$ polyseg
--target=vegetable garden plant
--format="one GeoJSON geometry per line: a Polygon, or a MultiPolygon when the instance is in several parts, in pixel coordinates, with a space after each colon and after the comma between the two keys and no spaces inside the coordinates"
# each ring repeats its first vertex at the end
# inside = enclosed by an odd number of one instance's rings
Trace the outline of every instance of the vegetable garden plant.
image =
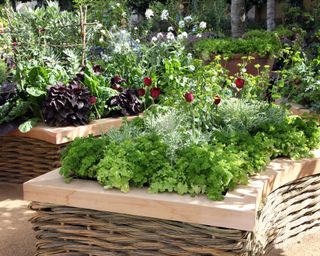
{"type": "MultiPolygon", "coordinates": [[[[257,76],[252,76],[243,68],[233,76],[229,76],[217,56],[209,65],[204,65],[187,46],[189,33],[202,33],[206,26],[205,21],[195,25],[196,19],[188,16],[168,27],[168,31],[141,37],[140,28],[127,27],[126,13],[121,13],[121,22],[104,25],[94,21],[88,32],[88,44],[82,44],[82,53],[86,49],[86,60],[84,66],[80,49],[63,44],[55,19],[28,27],[29,33],[14,34],[16,27],[9,28],[9,32],[1,35],[1,40],[12,48],[5,53],[4,64],[0,64],[0,118],[1,131],[7,131],[18,126],[25,131],[30,129],[39,119],[53,126],[86,124],[91,120],[109,116],[120,116],[134,115],[143,112],[143,116],[124,123],[121,128],[112,130],[100,137],[77,138],[63,151],[61,173],[69,183],[74,178],[95,179],[107,189],[116,188],[126,193],[132,187],[147,187],[150,192],[174,192],[193,195],[203,194],[213,200],[221,200],[226,192],[239,184],[246,184],[249,176],[257,173],[265,168],[269,161],[277,157],[299,158],[310,156],[310,150],[319,146],[320,131],[316,121],[292,115],[282,106],[274,105],[266,93],[280,91],[270,86],[268,71],[263,71],[257,76]],[[34,46],[39,52],[30,58],[34,46]],[[41,49],[42,44],[47,44],[48,48],[41,49]],[[146,39],[142,43],[140,37],[146,39]]],[[[56,5],[50,5],[45,9],[38,10],[7,18],[18,19],[10,24],[18,24],[18,20],[39,20],[44,17],[62,16],[71,27],[67,39],[72,39],[73,35],[83,34],[77,26],[73,26],[78,16],[71,13],[60,13],[56,5]]],[[[146,9],[146,23],[150,28],[154,13],[151,9],[146,9]]],[[[171,24],[168,11],[164,9],[158,18],[171,24]]],[[[274,44],[278,43],[273,34],[267,34],[261,40],[268,43],[267,36],[274,44]]],[[[271,51],[271,44],[260,51],[271,51]]],[[[258,32],[250,32],[248,38],[256,36],[258,32]]],[[[123,7],[115,5],[115,10],[123,7]]]]}

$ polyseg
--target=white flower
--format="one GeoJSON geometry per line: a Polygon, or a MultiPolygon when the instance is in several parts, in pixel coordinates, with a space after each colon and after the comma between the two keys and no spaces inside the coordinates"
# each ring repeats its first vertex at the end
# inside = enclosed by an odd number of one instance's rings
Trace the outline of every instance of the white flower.
{"type": "Polygon", "coordinates": [[[179,28],[184,28],[185,27],[185,23],[182,19],[180,22],[179,20],[179,28]]]}
{"type": "Polygon", "coordinates": [[[184,19],[184,21],[188,22],[192,21],[192,17],[190,16],[186,16],[184,19]]]}
{"type": "Polygon", "coordinates": [[[100,29],[104,26],[100,23],[97,23],[96,28],[98,29],[100,29]]]}
{"type": "Polygon", "coordinates": [[[201,38],[202,36],[199,32],[196,36],[197,38],[201,38]]]}
{"type": "Polygon", "coordinates": [[[140,40],[138,39],[134,40],[138,43],[140,43],[140,40]]]}
{"type": "Polygon", "coordinates": [[[114,48],[114,52],[116,53],[120,53],[121,51],[121,45],[119,44],[115,44],[114,48]]]}
{"type": "Polygon", "coordinates": [[[102,35],[106,35],[106,31],[105,30],[101,30],[100,32],[102,35]]]}
{"type": "Polygon", "coordinates": [[[194,25],[192,29],[192,32],[196,32],[198,29],[197,25],[194,25]]]}
{"type": "Polygon", "coordinates": [[[120,3],[116,3],[116,6],[119,7],[120,7],[120,3]]]}
{"type": "Polygon", "coordinates": [[[202,21],[202,23],[201,21],[199,25],[200,29],[205,29],[207,25],[207,23],[202,21]]]}
{"type": "Polygon", "coordinates": [[[152,19],[150,18],[154,16],[154,12],[150,9],[147,9],[145,13],[146,20],[147,19],[152,19]]]}
{"type": "Polygon", "coordinates": [[[138,29],[138,27],[134,27],[134,30],[137,31],[138,29]]]}
{"type": "Polygon", "coordinates": [[[151,42],[156,42],[158,40],[157,37],[152,37],[151,40],[151,42]]]}
{"type": "Polygon", "coordinates": [[[184,37],[182,38],[188,38],[188,36],[187,32],[183,32],[180,34],[184,37]]]}
{"type": "Polygon", "coordinates": [[[126,16],[126,12],[122,12],[122,17],[125,17],[126,16]]]}
{"type": "Polygon", "coordinates": [[[169,28],[168,26],[168,31],[171,32],[169,31],[174,31],[174,29],[171,25],[169,28]]]}
{"type": "Polygon", "coordinates": [[[190,65],[189,67],[189,71],[192,72],[196,71],[195,70],[195,66],[194,65],[190,65]]]}
{"type": "Polygon", "coordinates": [[[169,32],[169,34],[168,32],[166,36],[168,40],[174,40],[175,38],[174,34],[171,32],[169,32]]]}
{"type": "Polygon", "coordinates": [[[103,37],[100,37],[99,40],[100,43],[104,42],[104,41],[103,37]]]}
{"type": "Polygon", "coordinates": [[[188,53],[187,56],[188,58],[192,58],[192,56],[193,58],[192,53],[188,53]]]}
{"type": "Polygon", "coordinates": [[[169,13],[168,10],[163,10],[161,14],[161,20],[168,20],[169,13]]]}
{"type": "Polygon", "coordinates": [[[187,32],[183,32],[176,37],[180,40],[182,40],[188,38],[188,36],[187,32]]]}
{"type": "Polygon", "coordinates": [[[158,33],[157,36],[158,39],[160,39],[164,37],[165,36],[161,33],[158,33]]]}

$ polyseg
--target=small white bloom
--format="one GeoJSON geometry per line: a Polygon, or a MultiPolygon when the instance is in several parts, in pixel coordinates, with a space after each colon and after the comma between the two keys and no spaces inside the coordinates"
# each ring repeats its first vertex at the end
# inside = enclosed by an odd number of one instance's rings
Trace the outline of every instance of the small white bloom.
{"type": "Polygon", "coordinates": [[[105,30],[101,30],[100,32],[102,35],[106,35],[106,31],[105,30]]]}
{"type": "Polygon", "coordinates": [[[134,27],[134,30],[137,31],[138,29],[138,27],[134,27]]]}
{"type": "Polygon", "coordinates": [[[196,25],[194,25],[192,29],[192,32],[196,32],[198,30],[198,26],[196,25]]]}
{"type": "Polygon", "coordinates": [[[138,43],[140,43],[140,40],[138,39],[134,40],[138,43]]]}
{"type": "Polygon", "coordinates": [[[168,20],[169,13],[168,10],[163,10],[161,14],[161,20],[168,20]]]}
{"type": "Polygon", "coordinates": [[[174,29],[171,25],[169,28],[168,26],[168,30],[169,32],[174,31],[174,29]]]}
{"type": "Polygon", "coordinates": [[[190,65],[189,67],[189,71],[192,72],[196,71],[195,70],[195,66],[194,65],[190,65]]]}
{"type": "Polygon", "coordinates": [[[98,29],[100,29],[104,26],[100,23],[97,23],[96,28],[98,29]]]}
{"type": "Polygon", "coordinates": [[[184,19],[184,21],[188,22],[192,21],[192,17],[190,16],[186,16],[184,19]]]}
{"type": "Polygon", "coordinates": [[[152,19],[150,18],[154,16],[154,12],[150,9],[147,9],[145,13],[146,20],[147,19],[152,19]]]}
{"type": "Polygon", "coordinates": [[[180,22],[179,20],[179,28],[184,28],[185,27],[185,23],[182,19],[180,22]]]}
{"type": "Polygon", "coordinates": [[[192,53],[188,53],[187,56],[188,58],[192,58],[192,56],[193,58],[192,53]]]}
{"type": "Polygon", "coordinates": [[[99,40],[100,43],[103,43],[104,41],[103,37],[100,37],[99,40]]]}
{"type": "Polygon", "coordinates": [[[188,36],[187,32],[183,32],[176,37],[180,40],[182,40],[188,38],[188,36]]]}
{"type": "Polygon", "coordinates": [[[157,37],[152,37],[151,40],[151,42],[156,42],[158,40],[157,37]]]}
{"type": "Polygon", "coordinates": [[[186,32],[182,32],[181,34],[183,38],[188,38],[188,33],[186,32]]]}
{"type": "Polygon", "coordinates": [[[168,32],[166,36],[168,40],[174,40],[175,38],[174,34],[171,32],[169,32],[169,34],[168,32]]]}
{"type": "Polygon", "coordinates": [[[203,35],[199,33],[195,36],[198,38],[201,38],[202,36],[203,35]]]}
{"type": "Polygon", "coordinates": [[[114,52],[116,53],[120,53],[121,51],[121,45],[120,44],[116,44],[114,47],[114,52]]]}
{"type": "Polygon", "coordinates": [[[122,12],[122,17],[126,17],[126,12],[122,12]]]}
{"type": "Polygon", "coordinates": [[[119,7],[120,7],[120,3],[116,3],[116,6],[119,7]]]}
{"type": "Polygon", "coordinates": [[[158,33],[157,36],[158,39],[160,39],[164,37],[165,36],[161,33],[158,33]]]}
{"type": "Polygon", "coordinates": [[[200,29],[205,29],[207,27],[207,23],[203,21],[202,22],[201,21],[199,25],[200,29]]]}

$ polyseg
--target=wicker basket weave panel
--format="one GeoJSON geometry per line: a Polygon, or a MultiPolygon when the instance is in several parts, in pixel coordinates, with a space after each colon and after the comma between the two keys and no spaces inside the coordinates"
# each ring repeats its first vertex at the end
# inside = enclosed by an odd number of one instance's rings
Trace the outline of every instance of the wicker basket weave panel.
{"type": "Polygon", "coordinates": [[[263,208],[259,213],[259,217],[257,221],[255,233],[255,251],[260,251],[267,252],[275,245],[283,243],[305,231],[314,232],[320,232],[320,174],[302,178],[287,184],[277,189],[268,196],[263,208]]]}
{"type": "Polygon", "coordinates": [[[5,137],[0,137],[0,182],[21,183],[50,171],[60,166],[60,162],[59,162],[61,150],[65,147],[65,143],[61,145],[51,144],[47,142],[29,138],[3,136],[5,137]]]}
{"type": "Polygon", "coordinates": [[[30,208],[37,211],[36,215],[31,220],[38,240],[37,247],[37,255],[141,255],[145,256],[156,255],[220,255],[224,256],[243,255],[249,255],[251,246],[251,233],[244,231],[214,227],[203,225],[197,225],[180,222],[120,214],[79,208],[59,206],[34,202],[30,204],[30,208]]]}

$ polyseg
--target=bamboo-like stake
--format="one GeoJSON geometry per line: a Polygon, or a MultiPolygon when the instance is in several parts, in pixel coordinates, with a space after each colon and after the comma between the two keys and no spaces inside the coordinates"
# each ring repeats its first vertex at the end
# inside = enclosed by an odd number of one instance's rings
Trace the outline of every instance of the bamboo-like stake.
{"type": "Polygon", "coordinates": [[[80,26],[81,30],[82,48],[82,60],[81,65],[84,67],[86,64],[86,30],[87,10],[87,6],[80,5],[80,26]]]}

